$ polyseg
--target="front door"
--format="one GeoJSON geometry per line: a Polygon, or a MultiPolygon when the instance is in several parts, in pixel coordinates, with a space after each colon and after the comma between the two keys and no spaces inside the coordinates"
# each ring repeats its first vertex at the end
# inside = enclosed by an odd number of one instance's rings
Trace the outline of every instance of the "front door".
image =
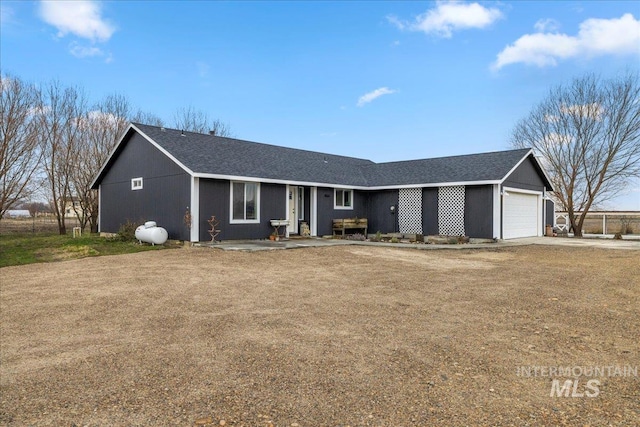
{"type": "Polygon", "coordinates": [[[289,210],[288,214],[289,224],[289,234],[298,234],[299,232],[298,228],[299,196],[299,187],[290,185],[288,193],[288,200],[289,210]]]}

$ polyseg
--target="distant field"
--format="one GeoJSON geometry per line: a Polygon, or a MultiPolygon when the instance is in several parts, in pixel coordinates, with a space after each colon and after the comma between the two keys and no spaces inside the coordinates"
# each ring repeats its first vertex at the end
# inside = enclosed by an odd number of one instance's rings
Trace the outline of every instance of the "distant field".
{"type": "MultiPolygon", "coordinates": [[[[0,235],[21,233],[38,233],[49,232],[53,233],[58,231],[58,225],[55,217],[51,216],[32,218],[3,218],[0,222],[0,235]]],[[[66,218],[66,226],[69,231],[71,231],[73,227],[80,226],[76,218],[66,218]]]]}

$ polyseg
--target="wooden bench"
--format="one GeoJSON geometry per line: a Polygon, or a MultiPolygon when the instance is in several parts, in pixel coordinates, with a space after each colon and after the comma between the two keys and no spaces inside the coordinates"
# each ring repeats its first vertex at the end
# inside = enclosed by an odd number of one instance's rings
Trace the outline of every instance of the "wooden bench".
{"type": "Polygon", "coordinates": [[[340,232],[343,237],[345,234],[346,230],[353,229],[360,229],[364,231],[365,238],[367,236],[368,222],[366,218],[348,218],[344,219],[333,219],[333,235],[335,236],[337,232],[340,232]]]}

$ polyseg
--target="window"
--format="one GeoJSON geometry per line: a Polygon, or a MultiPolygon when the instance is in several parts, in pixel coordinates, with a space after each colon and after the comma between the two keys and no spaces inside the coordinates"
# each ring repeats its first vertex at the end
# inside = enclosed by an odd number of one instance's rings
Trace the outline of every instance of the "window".
{"type": "Polygon", "coordinates": [[[353,209],[353,190],[335,189],[334,206],[335,209],[353,209]]]}
{"type": "Polygon", "coordinates": [[[230,197],[231,201],[231,210],[232,214],[230,222],[233,223],[259,223],[259,183],[243,182],[231,182],[231,193],[230,197]]]}
{"type": "Polygon", "coordinates": [[[135,178],[131,179],[131,190],[141,190],[143,187],[143,178],[141,177],[137,178],[135,178]]]}

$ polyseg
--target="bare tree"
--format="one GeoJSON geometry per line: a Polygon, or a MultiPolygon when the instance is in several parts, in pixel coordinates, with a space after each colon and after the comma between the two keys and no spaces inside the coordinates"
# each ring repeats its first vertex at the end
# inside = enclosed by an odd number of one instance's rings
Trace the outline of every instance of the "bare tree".
{"type": "Polygon", "coordinates": [[[141,111],[143,110],[138,110],[131,116],[130,121],[132,122],[150,125],[155,126],[164,126],[164,121],[159,117],[152,113],[141,111]]]}
{"type": "Polygon", "coordinates": [[[231,129],[228,123],[223,122],[219,119],[215,119],[210,122],[209,129],[209,133],[212,135],[224,137],[229,137],[233,136],[231,129]]]}
{"type": "Polygon", "coordinates": [[[82,135],[82,124],[86,117],[86,103],[84,95],[79,89],[72,87],[63,88],[59,81],[53,81],[39,90],[37,112],[36,118],[38,139],[43,156],[42,162],[50,201],[50,205],[57,220],[60,234],[66,234],[66,223],[65,218],[67,203],[73,202],[72,187],[72,176],[74,168],[78,167],[76,146],[82,135]]]}
{"type": "Polygon", "coordinates": [[[581,237],[584,221],[590,208],[614,197],[624,190],[630,179],[640,176],[640,87],[637,74],[628,74],[620,78],[604,80],[592,75],[574,79],[571,84],[552,89],[546,98],[524,119],[517,124],[512,134],[511,142],[514,147],[531,147],[542,157],[555,189],[555,195],[562,208],[568,212],[575,237],[581,237]]]}
{"type": "Polygon", "coordinates": [[[91,183],[115,146],[118,139],[127,127],[130,113],[130,106],[128,101],[124,96],[117,94],[108,96],[92,108],[81,122],[80,131],[82,135],[73,146],[74,151],[72,157],[76,162],[71,171],[72,194],[77,200],[77,204],[73,204],[73,209],[82,229],[88,224],[92,232],[97,232],[98,226],[98,196],[97,191],[91,189],[91,183]]]}
{"type": "Polygon", "coordinates": [[[32,181],[40,159],[40,150],[38,150],[33,121],[33,116],[36,98],[35,88],[30,84],[24,82],[18,78],[6,74],[0,77],[0,218],[22,199],[28,198],[36,187],[32,181]]]}
{"type": "Polygon", "coordinates": [[[218,119],[211,120],[207,114],[200,110],[196,110],[193,106],[178,109],[174,115],[174,127],[181,130],[199,133],[207,133],[218,136],[231,136],[230,126],[218,119]]]}

